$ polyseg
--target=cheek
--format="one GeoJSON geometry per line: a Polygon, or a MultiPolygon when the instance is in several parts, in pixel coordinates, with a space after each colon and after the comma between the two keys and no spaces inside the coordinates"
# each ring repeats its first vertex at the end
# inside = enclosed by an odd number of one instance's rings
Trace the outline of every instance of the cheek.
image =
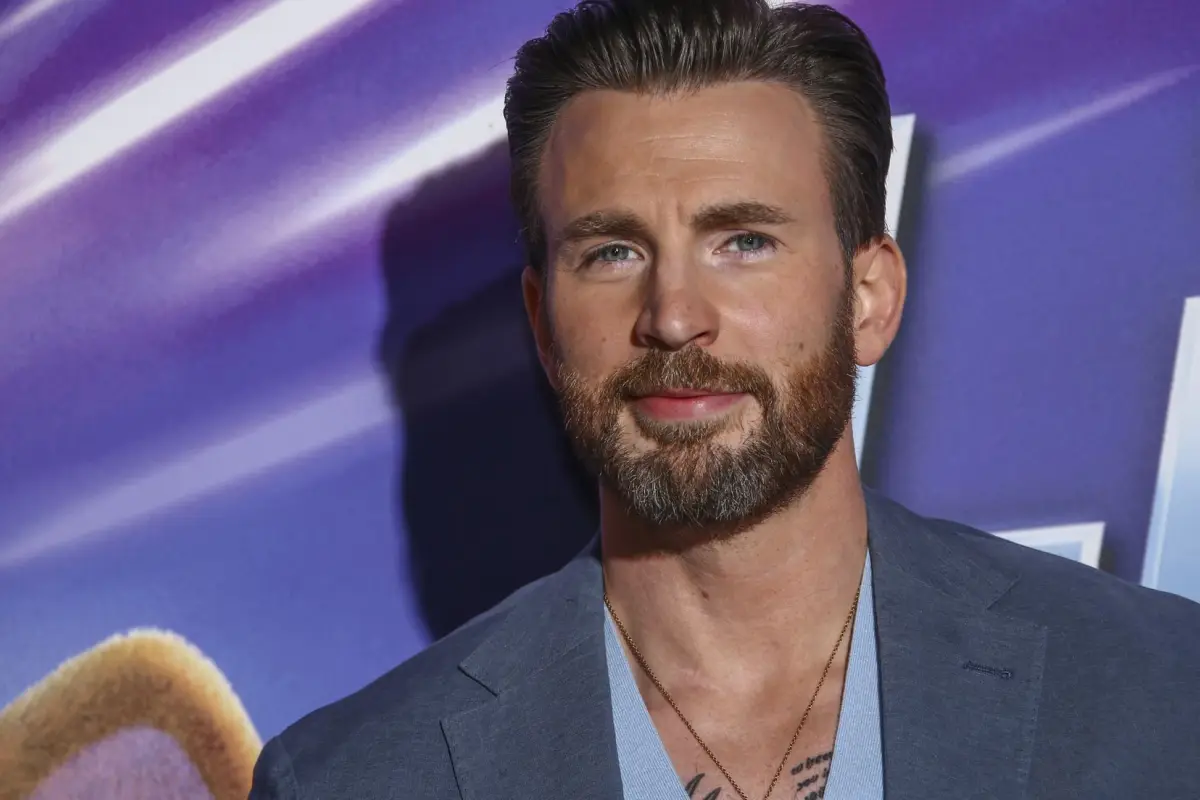
{"type": "Polygon", "coordinates": [[[754,298],[737,309],[738,328],[744,331],[747,347],[765,359],[776,359],[790,366],[811,356],[827,344],[831,331],[841,312],[846,293],[845,272],[836,254],[811,254],[787,265],[756,289],[754,298]]]}
{"type": "Polygon", "coordinates": [[[825,342],[827,330],[832,323],[832,318],[825,308],[817,308],[811,297],[806,299],[794,292],[778,291],[756,303],[742,305],[727,312],[721,329],[725,342],[724,351],[730,355],[767,367],[771,371],[789,371],[807,358],[825,342]]]}
{"type": "Polygon", "coordinates": [[[631,337],[618,310],[605,307],[600,303],[564,292],[552,300],[551,315],[555,348],[562,365],[589,383],[599,382],[631,358],[631,337]]]}

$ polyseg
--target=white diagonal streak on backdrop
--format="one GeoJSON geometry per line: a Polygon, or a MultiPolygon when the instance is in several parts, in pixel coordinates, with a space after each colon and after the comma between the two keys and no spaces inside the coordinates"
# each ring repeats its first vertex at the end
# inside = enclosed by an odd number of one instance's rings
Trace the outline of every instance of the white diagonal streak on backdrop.
{"type": "Polygon", "coordinates": [[[986,168],[1074,130],[1087,123],[1119,111],[1180,82],[1196,72],[1198,65],[1191,65],[1158,73],[1113,91],[1059,114],[984,141],[950,156],[934,165],[931,176],[934,183],[942,183],[956,180],[986,168]]]}
{"type": "Polygon", "coordinates": [[[305,3],[277,0],[251,16],[205,39],[182,56],[129,82],[133,85],[58,132],[50,134],[47,141],[17,163],[0,184],[0,224],[98,166],[247,79],[368,7],[377,0],[327,0],[305,3]]]}
{"type": "Polygon", "coordinates": [[[73,0],[31,0],[17,7],[0,19],[0,40],[4,39],[17,33],[49,12],[73,0]]]}
{"type": "Polygon", "coordinates": [[[324,391],[241,428],[216,436],[211,442],[185,452],[145,459],[148,464],[74,503],[58,515],[39,521],[0,546],[0,568],[18,564],[137,522],[239,484],[387,425],[395,417],[381,380],[370,375],[324,391]]]}
{"type": "Polygon", "coordinates": [[[483,151],[488,147],[505,140],[506,130],[503,115],[503,95],[482,102],[375,164],[368,170],[343,182],[340,189],[287,216],[267,246],[291,239],[318,228],[346,214],[383,199],[392,200],[432,176],[483,151]]]}

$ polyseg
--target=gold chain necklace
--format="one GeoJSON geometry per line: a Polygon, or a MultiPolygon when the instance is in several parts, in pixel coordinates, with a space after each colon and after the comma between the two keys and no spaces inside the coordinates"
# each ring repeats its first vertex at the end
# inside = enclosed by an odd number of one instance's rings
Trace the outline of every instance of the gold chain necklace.
{"type": "MultiPolygon", "coordinates": [[[[641,668],[662,696],[675,712],[686,728],[742,800],[750,800],[688,720],[663,684],[650,667],[612,606],[606,590],[604,602],[624,640],[641,668]]],[[[856,593],[848,615],[811,698],[767,789],[762,800],[768,800],[777,783],[813,708],[817,697],[855,615],[861,591],[861,584],[856,593]]]]}

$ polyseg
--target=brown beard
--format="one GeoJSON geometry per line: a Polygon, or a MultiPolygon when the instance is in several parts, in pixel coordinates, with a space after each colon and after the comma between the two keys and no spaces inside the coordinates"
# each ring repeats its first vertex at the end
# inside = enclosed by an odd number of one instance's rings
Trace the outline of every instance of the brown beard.
{"type": "Polygon", "coordinates": [[[846,290],[825,348],[807,363],[794,370],[781,392],[762,368],[746,363],[726,363],[696,345],[675,351],[650,350],[619,369],[597,386],[589,386],[559,360],[560,402],[568,435],[583,464],[620,497],[631,514],[656,527],[737,529],[765,518],[808,491],[846,430],[851,417],[855,391],[856,365],[853,332],[853,294],[846,290]],[[683,423],[665,423],[633,412],[638,430],[656,447],[640,454],[623,441],[618,418],[633,398],[670,388],[748,394],[760,404],[761,419],[737,446],[715,443],[715,437],[734,423],[724,418],[683,423]]]}

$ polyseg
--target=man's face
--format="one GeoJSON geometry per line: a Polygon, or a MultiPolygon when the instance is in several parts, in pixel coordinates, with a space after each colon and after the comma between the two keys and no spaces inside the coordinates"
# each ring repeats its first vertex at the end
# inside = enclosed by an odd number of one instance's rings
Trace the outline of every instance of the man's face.
{"type": "Polygon", "coordinates": [[[819,127],[803,99],[786,87],[758,82],[717,85],[694,93],[667,97],[607,91],[588,92],[569,102],[556,122],[542,161],[538,185],[548,247],[539,341],[561,401],[568,433],[584,461],[637,516],[655,525],[732,526],[762,518],[803,492],[814,481],[846,428],[854,397],[854,301],[834,224],[819,127]]]}

